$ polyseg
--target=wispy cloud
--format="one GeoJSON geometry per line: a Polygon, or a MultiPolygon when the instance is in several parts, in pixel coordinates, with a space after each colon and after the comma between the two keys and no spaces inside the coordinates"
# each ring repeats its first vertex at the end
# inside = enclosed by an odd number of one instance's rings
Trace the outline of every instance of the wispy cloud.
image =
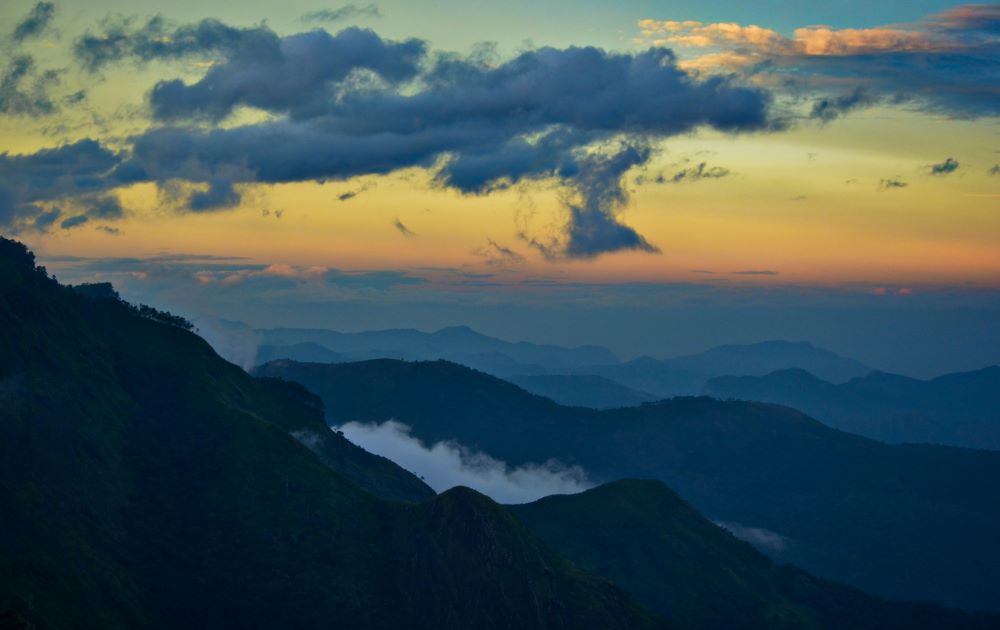
{"type": "Polygon", "coordinates": [[[370,3],[365,5],[348,4],[335,9],[326,9],[308,12],[302,15],[302,20],[306,22],[320,22],[331,23],[368,18],[380,18],[382,14],[379,8],[374,4],[370,3]]]}
{"type": "Polygon", "coordinates": [[[373,453],[384,456],[417,475],[436,491],[440,492],[456,486],[470,487],[502,503],[513,504],[530,502],[549,495],[578,493],[591,487],[583,468],[564,466],[554,461],[512,467],[483,453],[473,451],[454,442],[440,442],[427,446],[411,435],[409,427],[393,420],[380,424],[349,423],[339,427],[346,438],[373,453]]]}
{"type": "Polygon", "coordinates": [[[877,187],[877,191],[889,191],[889,190],[906,188],[909,184],[898,176],[881,179],[877,187]]]}
{"type": "Polygon", "coordinates": [[[411,230],[397,217],[394,220],[393,224],[397,231],[402,235],[407,238],[414,237],[415,233],[411,230]]]}

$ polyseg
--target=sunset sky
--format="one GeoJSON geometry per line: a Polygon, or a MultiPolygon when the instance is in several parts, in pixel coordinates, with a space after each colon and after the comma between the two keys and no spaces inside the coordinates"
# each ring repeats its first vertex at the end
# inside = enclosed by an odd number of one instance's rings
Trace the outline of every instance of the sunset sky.
{"type": "Polygon", "coordinates": [[[1000,356],[1000,42],[1000,4],[782,0],[467,2],[446,1],[327,4],[316,2],[27,2],[12,0],[1,5],[0,232],[25,241],[56,276],[73,281],[110,280],[126,295],[194,317],[241,320],[256,326],[303,325],[350,329],[405,325],[427,329],[463,323],[507,338],[608,345],[624,357],[698,350],[710,344],[786,337],[825,343],[885,367],[919,375],[1000,361],[1000,356]]]}

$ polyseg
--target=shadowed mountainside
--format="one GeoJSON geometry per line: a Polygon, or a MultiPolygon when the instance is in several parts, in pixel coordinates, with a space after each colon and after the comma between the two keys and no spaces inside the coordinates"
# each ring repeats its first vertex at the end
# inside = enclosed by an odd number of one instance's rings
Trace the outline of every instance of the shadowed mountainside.
{"type": "Polygon", "coordinates": [[[396,420],[412,427],[412,434],[426,443],[451,440],[515,465],[555,458],[568,465],[580,465],[598,482],[628,477],[662,479],[711,519],[771,532],[788,543],[771,554],[821,575],[846,582],[887,597],[930,600],[973,609],[1000,609],[1000,542],[993,531],[1000,520],[1000,454],[927,445],[888,445],[831,429],[792,409],[768,404],[684,397],[630,408],[601,411],[564,407],[496,378],[447,362],[410,363],[380,359],[356,364],[330,365],[277,362],[259,368],[259,373],[297,381],[324,399],[329,423],[396,420]]]}
{"type": "Polygon", "coordinates": [[[709,380],[703,392],[717,397],[778,403],[800,409],[832,427],[889,442],[933,443],[973,448],[1000,450],[1000,365],[980,370],[945,375],[931,380],[922,380],[878,372],[837,385],[822,380],[803,370],[785,370],[758,377],[721,377],[709,380]]]}
{"type": "Polygon", "coordinates": [[[111,296],[85,296],[48,278],[20,243],[0,242],[0,455],[0,619],[22,620],[39,628],[317,628],[652,628],[664,625],[616,587],[581,570],[551,551],[503,508],[475,492],[456,490],[418,504],[382,500],[347,480],[369,481],[371,489],[420,496],[433,494],[412,475],[345,442],[325,426],[317,399],[296,385],[270,379],[256,379],[218,357],[202,339],[166,319],[150,317],[111,296]]]}

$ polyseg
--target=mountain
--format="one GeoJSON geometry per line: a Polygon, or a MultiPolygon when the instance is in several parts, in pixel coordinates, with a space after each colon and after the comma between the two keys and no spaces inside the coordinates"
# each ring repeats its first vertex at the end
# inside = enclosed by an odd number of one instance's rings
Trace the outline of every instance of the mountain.
{"type": "Polygon", "coordinates": [[[703,389],[706,394],[718,397],[779,403],[799,409],[832,427],[889,442],[923,442],[984,449],[1000,450],[1000,365],[980,370],[946,375],[930,380],[921,380],[878,372],[837,385],[824,381],[803,370],[785,370],[758,377],[721,377],[710,380],[703,389]]]}
{"type": "Polygon", "coordinates": [[[255,361],[259,363],[266,363],[274,360],[287,359],[304,362],[335,363],[346,362],[352,360],[343,355],[332,351],[322,345],[312,342],[304,342],[282,346],[263,345],[258,348],[255,361]]]}
{"type": "Polygon", "coordinates": [[[471,490],[459,489],[436,496],[411,474],[350,444],[325,426],[319,400],[294,383],[252,377],[220,357],[179,317],[122,302],[107,284],[68,289],[47,276],[21,244],[0,239],[0,462],[0,621],[40,628],[606,628],[657,628],[665,625],[612,584],[577,567],[546,546],[501,506],[471,490]],[[420,503],[380,498],[371,492],[421,499],[420,503]]]}
{"type": "Polygon", "coordinates": [[[510,508],[522,522],[565,556],[624,587],[641,603],[664,616],[678,628],[720,629],[845,628],[874,630],[889,627],[925,628],[990,627],[1000,622],[997,617],[956,617],[955,612],[933,605],[892,603],[869,596],[858,590],[818,579],[790,565],[778,566],[751,546],[708,521],[661,482],[626,480],[606,484],[579,494],[547,497],[539,501],[510,508]]]}
{"type": "Polygon", "coordinates": [[[328,422],[396,420],[412,427],[412,434],[426,443],[452,440],[513,465],[557,459],[566,464],[583,466],[596,483],[629,477],[661,479],[712,520],[723,522],[745,535],[776,542],[768,551],[775,558],[890,598],[930,600],[971,609],[1000,609],[1000,541],[994,533],[1000,519],[1000,453],[924,445],[889,445],[834,430],[795,410],[770,404],[702,398],[681,398],[629,408],[602,411],[562,406],[496,378],[447,362],[411,363],[383,359],[355,364],[328,365],[282,362],[261,367],[258,373],[297,381],[324,399],[328,422]]]}
{"type": "Polygon", "coordinates": [[[530,392],[552,399],[562,405],[604,409],[637,405],[657,399],[651,394],[631,389],[604,377],[589,375],[518,375],[505,379],[530,392]]]}
{"type": "Polygon", "coordinates": [[[780,369],[802,368],[835,382],[840,382],[867,374],[871,370],[859,362],[816,347],[807,342],[767,341],[755,344],[718,346],[702,353],[659,360],[648,357],[642,357],[624,363],[587,366],[573,370],[573,373],[598,375],[640,391],[649,392],[659,398],[686,395],[696,395],[701,392],[707,381],[715,377],[729,375],[764,375],[780,369]]]}
{"type": "MultiPolygon", "coordinates": [[[[287,347],[295,344],[312,343],[354,361],[375,358],[392,358],[414,360],[447,359],[503,376],[519,374],[539,374],[548,371],[558,372],[585,365],[619,362],[616,356],[605,348],[597,346],[584,346],[572,348],[523,342],[510,342],[486,336],[464,326],[456,326],[429,333],[408,329],[403,329],[349,333],[318,329],[270,329],[257,331],[264,345],[287,347]]],[[[293,355],[273,358],[297,359],[293,355]]]]}

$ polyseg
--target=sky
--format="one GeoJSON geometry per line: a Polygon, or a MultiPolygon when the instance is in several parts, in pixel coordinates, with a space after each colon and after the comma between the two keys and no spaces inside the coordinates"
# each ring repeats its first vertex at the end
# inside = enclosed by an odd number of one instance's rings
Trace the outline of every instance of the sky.
{"type": "Polygon", "coordinates": [[[0,233],[26,242],[50,270],[65,281],[112,281],[126,297],[201,320],[222,318],[262,326],[312,326],[348,330],[466,324],[508,339],[608,346],[624,358],[700,351],[714,344],[803,338],[890,370],[926,376],[1000,361],[1000,3],[763,1],[383,2],[374,3],[264,2],[10,2],[0,10],[0,233]]]}

